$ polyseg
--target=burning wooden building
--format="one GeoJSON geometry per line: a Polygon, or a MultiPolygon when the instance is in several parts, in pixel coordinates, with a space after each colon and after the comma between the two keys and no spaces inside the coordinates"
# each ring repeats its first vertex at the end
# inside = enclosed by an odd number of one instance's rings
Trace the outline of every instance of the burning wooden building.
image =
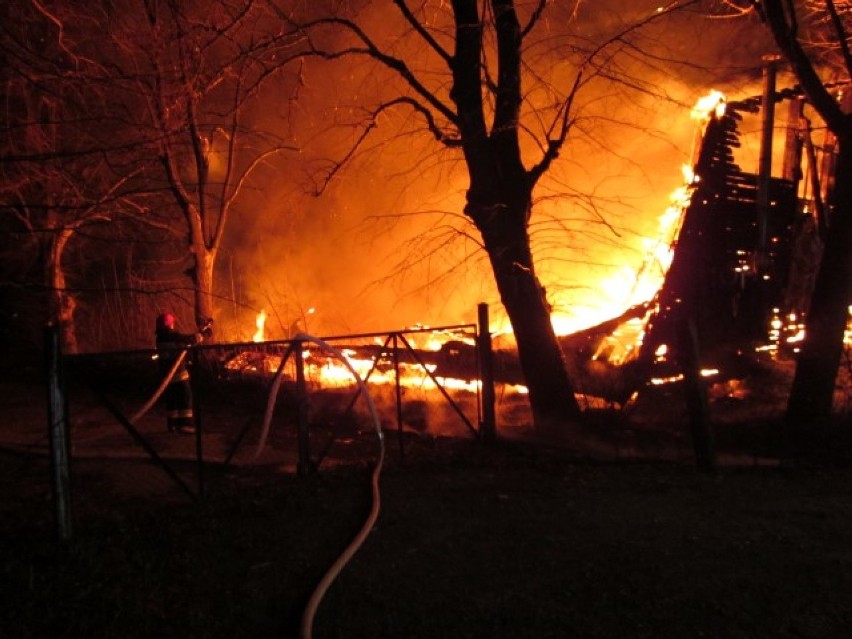
{"type": "MultiPolygon", "coordinates": [[[[734,375],[733,360],[762,352],[795,349],[819,253],[819,230],[824,221],[824,195],[830,187],[832,151],[830,138],[817,148],[803,114],[804,102],[797,88],[776,91],[774,61],[767,65],[764,95],[731,102],[715,91],[696,110],[703,124],[685,186],[677,199],[679,222],[669,248],[670,261],[661,286],[652,301],[631,307],[616,317],[592,327],[559,338],[580,394],[620,406],[653,379],[675,379],[683,372],[684,360],[695,355],[683,353],[692,334],[703,368],[734,375]],[[741,143],[740,125],[744,118],[760,119],[759,171],[745,172],[735,159],[741,143]],[[776,127],[775,112],[783,104],[788,108],[785,127],[776,127]],[[780,175],[772,175],[773,156],[782,158],[780,175]],[[783,149],[772,149],[775,137],[784,137],[783,149]]],[[[438,340],[434,346],[418,352],[441,379],[471,380],[478,377],[474,341],[438,340]]],[[[513,349],[497,349],[494,354],[494,374],[496,383],[522,388],[523,381],[513,349]]],[[[354,347],[350,354],[370,369],[391,366],[383,360],[381,347],[354,347]]],[[[326,378],[322,385],[334,384],[326,378]]]]}
{"type": "Polygon", "coordinates": [[[827,132],[821,146],[814,142],[810,121],[804,116],[805,103],[798,88],[775,90],[775,60],[769,60],[766,69],[763,95],[728,103],[716,93],[696,152],[680,226],[671,247],[671,262],[659,291],[649,304],[632,308],[620,317],[562,339],[563,348],[574,362],[580,389],[621,402],[652,378],[676,379],[690,360],[708,369],[730,368],[733,359],[769,352],[772,356],[792,354],[802,337],[803,323],[820,252],[820,230],[825,224],[825,199],[833,179],[833,139],[827,132]],[[745,116],[761,120],[758,172],[746,172],[736,162],[736,152],[741,145],[740,124],[745,116]],[[613,362],[606,349],[612,335],[631,321],[642,326],[639,341],[627,356],[613,362]],[[787,107],[786,127],[776,126],[775,112],[781,104],[787,107]],[[783,137],[783,149],[773,149],[773,138],[783,137]],[[781,172],[773,175],[773,156],[781,172]]]}

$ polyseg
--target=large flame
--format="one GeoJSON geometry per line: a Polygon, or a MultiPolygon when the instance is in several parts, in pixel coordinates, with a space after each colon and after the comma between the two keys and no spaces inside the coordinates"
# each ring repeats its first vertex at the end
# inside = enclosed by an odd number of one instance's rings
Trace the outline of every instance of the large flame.
{"type": "MultiPolygon", "coordinates": [[[[614,274],[600,282],[598,289],[604,303],[605,314],[569,315],[565,313],[552,313],[551,320],[557,335],[568,335],[608,319],[622,311],[633,306],[650,302],[660,289],[673,258],[673,247],[698,179],[689,165],[683,165],[682,170],[684,183],[671,193],[669,207],[659,216],[656,235],[643,240],[644,257],[638,271],[626,265],[614,274]]],[[[642,321],[630,321],[616,331],[606,345],[611,363],[621,363],[641,344],[644,333],[642,321]]]]}
{"type": "MultiPolygon", "coordinates": [[[[596,311],[579,312],[575,307],[571,313],[557,311],[550,315],[556,335],[568,335],[610,319],[630,307],[652,301],[662,285],[673,258],[673,246],[699,177],[695,175],[691,166],[685,164],[682,168],[682,184],[671,193],[669,206],[658,218],[656,233],[642,241],[643,259],[639,269],[626,265],[597,285],[601,303],[596,311]]],[[[399,362],[399,381],[393,370],[378,369],[372,359],[360,357],[353,351],[344,351],[348,363],[363,377],[369,376],[370,382],[376,384],[399,384],[407,388],[432,389],[435,383],[427,370],[420,366],[399,362]]],[[[306,377],[323,388],[338,388],[354,384],[348,368],[341,363],[305,349],[303,353],[306,377]]],[[[641,345],[644,334],[644,319],[632,319],[616,329],[601,346],[612,364],[624,363],[641,345]]],[[[690,115],[703,126],[696,139],[703,137],[703,127],[712,116],[721,117],[725,111],[725,95],[715,90],[697,101],[690,115]]],[[[421,335],[408,337],[413,348],[436,351],[450,339],[458,339],[458,336],[425,331],[421,335]]],[[[437,381],[448,388],[477,392],[480,382],[441,378],[437,381]]],[[[261,310],[256,319],[255,343],[263,341],[266,313],[261,310]]],[[[280,357],[266,356],[263,362],[264,372],[274,372],[280,364],[280,357]]],[[[505,318],[493,325],[494,334],[511,334],[511,327],[505,318]]],[[[551,300],[556,308],[570,308],[557,291],[551,300]]],[[[516,387],[515,392],[526,392],[525,387],[516,387]]]]}
{"type": "MultiPolygon", "coordinates": [[[[670,195],[670,206],[659,216],[656,234],[643,240],[644,258],[637,271],[626,265],[617,272],[599,283],[598,290],[608,316],[575,315],[570,317],[563,313],[553,313],[551,320],[557,335],[571,334],[605,320],[630,307],[650,302],[662,286],[674,255],[673,246],[699,179],[690,165],[684,164],[682,168],[682,183],[670,195]]],[[[598,356],[606,351],[608,360],[614,364],[622,364],[641,346],[644,335],[644,321],[635,319],[621,326],[602,342],[598,356]]],[[[690,115],[703,125],[697,139],[703,138],[703,128],[713,113],[720,118],[725,113],[725,98],[723,94],[715,90],[698,100],[690,115]]]]}
{"type": "MultiPolygon", "coordinates": [[[[551,320],[557,335],[567,335],[604,321],[632,306],[649,302],[660,289],[673,258],[673,246],[699,177],[694,172],[692,166],[685,163],[682,167],[682,184],[671,193],[669,207],[659,216],[656,235],[643,239],[644,258],[638,270],[626,265],[614,274],[602,280],[597,287],[602,303],[600,311],[582,314],[552,313],[551,320]]],[[[714,90],[698,100],[690,115],[704,126],[712,114],[721,117],[725,111],[725,96],[720,92],[714,90]]],[[[644,332],[635,330],[635,326],[626,333],[633,335],[634,343],[625,339],[616,340],[625,348],[616,348],[611,355],[617,362],[625,357],[624,349],[633,350],[641,341],[644,332]]],[[[564,308],[559,299],[554,299],[555,306],[564,308]]],[[[699,139],[703,136],[703,129],[698,135],[699,139]]]]}

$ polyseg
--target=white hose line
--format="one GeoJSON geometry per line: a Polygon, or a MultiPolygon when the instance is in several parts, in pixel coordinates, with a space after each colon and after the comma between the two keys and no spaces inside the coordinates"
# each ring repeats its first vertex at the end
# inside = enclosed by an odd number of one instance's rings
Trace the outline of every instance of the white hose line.
{"type": "Polygon", "coordinates": [[[300,639],[311,639],[313,622],[318,607],[330,585],[362,545],[376,522],[380,508],[379,479],[385,456],[384,436],[378,414],[365,382],[342,353],[321,339],[301,333],[296,336],[296,340],[311,341],[332,353],[346,366],[357,382],[362,392],[374,422],[377,437],[379,444],[379,456],[371,476],[372,506],[369,514],[363,525],[350,543],[325,574],[310,597],[303,614],[300,629],[300,639]]]}
{"type": "Polygon", "coordinates": [[[273,381],[268,396],[262,424],[261,432],[252,461],[257,461],[261,454],[265,446],[267,439],[277,397],[280,387],[286,362],[292,350],[292,344],[290,350],[281,358],[281,362],[273,378],[273,381]]]}
{"type": "Polygon", "coordinates": [[[172,380],[181,364],[187,355],[188,350],[183,350],[176,359],[170,370],[152,396],[130,419],[130,423],[134,425],[140,419],[151,409],[161,396],[165,389],[172,380]]]}

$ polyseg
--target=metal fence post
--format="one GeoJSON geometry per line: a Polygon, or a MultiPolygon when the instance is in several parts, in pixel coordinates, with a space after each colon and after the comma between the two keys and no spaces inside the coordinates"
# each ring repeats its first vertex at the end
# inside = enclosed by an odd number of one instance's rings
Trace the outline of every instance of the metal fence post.
{"type": "Polygon", "coordinates": [[[403,404],[400,373],[397,333],[393,333],[393,363],[394,369],[395,391],[398,442],[400,450],[401,457],[404,457],[403,431],[403,404]]]}
{"type": "Polygon", "coordinates": [[[496,437],[495,397],[493,363],[493,356],[488,307],[486,303],[479,303],[478,308],[478,334],[477,339],[480,374],[482,389],[482,421],[480,428],[482,439],[487,442],[494,441],[496,437]]]}
{"type": "Polygon", "coordinates": [[[192,400],[193,418],[195,429],[196,469],[197,479],[197,489],[199,498],[203,498],[205,491],[205,479],[204,474],[203,451],[202,425],[201,404],[199,397],[200,387],[199,378],[201,374],[200,366],[203,359],[199,354],[198,348],[192,348],[189,353],[190,361],[190,383],[192,400]]]}
{"type": "Polygon", "coordinates": [[[70,540],[72,533],[70,477],[70,453],[66,390],[64,381],[59,327],[54,324],[48,324],[44,331],[48,397],[48,424],[50,447],[52,489],[59,540],[63,542],[70,540]]]}
{"type": "Polygon", "coordinates": [[[294,344],[295,366],[296,370],[297,418],[298,459],[297,468],[297,474],[304,477],[312,470],[310,460],[308,412],[308,401],[304,367],[303,350],[303,342],[295,339],[294,344]]]}

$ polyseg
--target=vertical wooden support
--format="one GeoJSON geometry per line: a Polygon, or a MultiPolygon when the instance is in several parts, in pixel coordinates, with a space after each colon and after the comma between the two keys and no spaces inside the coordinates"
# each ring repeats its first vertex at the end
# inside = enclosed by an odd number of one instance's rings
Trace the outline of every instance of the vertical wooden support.
{"type": "Polygon", "coordinates": [[[482,388],[481,392],[482,402],[482,421],[480,425],[480,431],[483,441],[490,442],[496,440],[495,391],[494,386],[493,355],[488,308],[487,304],[481,302],[478,306],[478,351],[480,376],[482,388]]]}
{"type": "Polygon", "coordinates": [[[294,346],[296,377],[297,411],[297,430],[298,452],[297,475],[304,476],[311,472],[309,437],[308,410],[308,400],[304,368],[303,349],[304,342],[295,339],[294,346]]]}
{"type": "Polygon", "coordinates": [[[763,59],[765,63],[764,70],[764,83],[761,106],[762,124],[762,131],[759,158],[757,206],[758,210],[758,230],[757,249],[755,253],[758,271],[758,275],[762,275],[762,268],[766,255],[768,236],[768,220],[770,212],[770,185],[772,169],[775,102],[775,95],[778,55],[766,55],[763,59]]]}
{"type": "Polygon", "coordinates": [[[802,172],[801,168],[803,148],[803,112],[805,101],[801,96],[790,99],[788,106],[786,132],[782,168],[782,179],[798,183],[802,178],[802,172]]]}
{"type": "Polygon", "coordinates": [[[67,413],[67,400],[63,372],[59,327],[51,323],[45,330],[45,349],[48,395],[48,422],[51,462],[51,470],[52,488],[58,535],[61,542],[70,541],[72,534],[70,476],[70,449],[67,413]]]}
{"type": "Polygon", "coordinates": [[[679,340],[680,362],[684,377],[684,387],[692,440],[697,466],[703,470],[712,471],[716,467],[715,450],[712,432],[708,417],[708,403],[706,387],[701,376],[699,345],[696,326],[691,318],[681,320],[679,340]]]}

